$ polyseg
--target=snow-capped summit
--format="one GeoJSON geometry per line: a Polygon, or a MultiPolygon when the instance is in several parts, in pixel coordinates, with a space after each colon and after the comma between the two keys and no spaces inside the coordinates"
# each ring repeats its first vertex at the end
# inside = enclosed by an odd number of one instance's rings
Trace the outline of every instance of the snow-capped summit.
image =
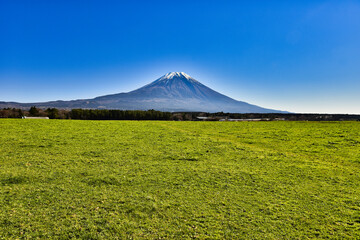
{"type": "Polygon", "coordinates": [[[164,81],[169,82],[170,80],[177,79],[185,79],[189,81],[194,83],[197,82],[196,80],[187,74],[183,72],[169,72],[161,77],[156,81],[154,82],[164,81]]]}
{"type": "Polygon", "coordinates": [[[179,77],[181,78],[183,77],[187,79],[193,79],[190,76],[183,72],[170,72],[168,73],[161,78],[170,79],[171,79],[175,77],[179,77]]]}
{"type": "Polygon", "coordinates": [[[160,84],[172,85],[182,83],[195,84],[199,83],[199,82],[187,74],[183,72],[169,72],[153,82],[145,86],[146,87],[147,87],[160,84]]]}

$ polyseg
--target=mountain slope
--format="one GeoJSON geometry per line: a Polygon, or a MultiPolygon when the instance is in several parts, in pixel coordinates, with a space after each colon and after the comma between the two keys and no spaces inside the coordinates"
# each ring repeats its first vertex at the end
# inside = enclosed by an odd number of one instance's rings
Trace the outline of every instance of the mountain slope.
{"type": "Polygon", "coordinates": [[[131,92],[108,95],[97,97],[93,99],[89,99],[68,101],[58,101],[39,103],[30,103],[26,104],[16,103],[0,103],[0,107],[27,107],[35,105],[38,107],[76,108],[116,109],[131,110],[144,110],[153,109],[163,111],[181,111],[222,112],[251,113],[259,113],[282,112],[275,110],[262,108],[258,106],[252,105],[245,102],[235,100],[217,92],[207,87],[183,72],[170,72],[151,83],[131,92]]]}

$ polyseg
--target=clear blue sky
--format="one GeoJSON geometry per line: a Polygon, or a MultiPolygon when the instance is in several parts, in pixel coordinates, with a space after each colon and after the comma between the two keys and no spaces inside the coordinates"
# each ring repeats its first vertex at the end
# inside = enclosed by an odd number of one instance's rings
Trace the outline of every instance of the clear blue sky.
{"type": "Polygon", "coordinates": [[[230,97],[264,107],[295,112],[360,113],[360,1],[239,1],[184,0],[174,1],[88,1],[36,1],[0,0],[0,101],[11,101],[26,102],[88,98],[114,93],[130,91],[154,80],[170,71],[184,71],[204,84],[230,97]]]}

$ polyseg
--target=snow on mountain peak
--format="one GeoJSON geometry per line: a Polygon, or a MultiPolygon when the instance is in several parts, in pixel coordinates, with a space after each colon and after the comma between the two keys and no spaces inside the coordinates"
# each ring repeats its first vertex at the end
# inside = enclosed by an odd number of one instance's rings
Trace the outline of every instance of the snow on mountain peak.
{"type": "Polygon", "coordinates": [[[172,82],[176,79],[185,80],[193,84],[199,84],[199,82],[183,72],[169,72],[161,77],[155,81],[143,87],[147,87],[155,85],[160,83],[165,84],[163,83],[168,84],[172,82]]]}
{"type": "Polygon", "coordinates": [[[163,79],[171,79],[175,77],[185,78],[189,80],[192,79],[190,76],[183,72],[170,72],[163,76],[163,79]]]}

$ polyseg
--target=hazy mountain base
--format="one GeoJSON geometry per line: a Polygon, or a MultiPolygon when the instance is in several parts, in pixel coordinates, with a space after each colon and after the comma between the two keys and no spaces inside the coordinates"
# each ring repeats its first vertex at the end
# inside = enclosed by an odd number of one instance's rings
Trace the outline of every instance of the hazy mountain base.
{"type": "Polygon", "coordinates": [[[53,101],[49,102],[27,103],[5,102],[0,102],[0,108],[16,108],[27,109],[33,106],[40,108],[51,108],[68,109],[68,110],[76,108],[93,109],[108,109],[131,110],[147,110],[152,109],[160,111],[177,112],[190,112],[194,111],[199,112],[221,112],[219,111],[238,113],[279,113],[284,111],[273,110],[261,108],[244,102],[235,101],[235,100],[226,103],[218,101],[212,101],[210,100],[206,101],[194,98],[184,99],[154,98],[141,98],[143,99],[129,97],[122,94],[117,95],[119,96],[101,97],[93,99],[66,101],[53,101]]]}
{"type": "Polygon", "coordinates": [[[173,122],[28,120],[0,119],[0,238],[38,238],[127,239],[185,239],[189,238],[232,239],[306,239],[310,238],[351,239],[360,239],[360,173],[360,122],[240,122],[173,122]]]}

